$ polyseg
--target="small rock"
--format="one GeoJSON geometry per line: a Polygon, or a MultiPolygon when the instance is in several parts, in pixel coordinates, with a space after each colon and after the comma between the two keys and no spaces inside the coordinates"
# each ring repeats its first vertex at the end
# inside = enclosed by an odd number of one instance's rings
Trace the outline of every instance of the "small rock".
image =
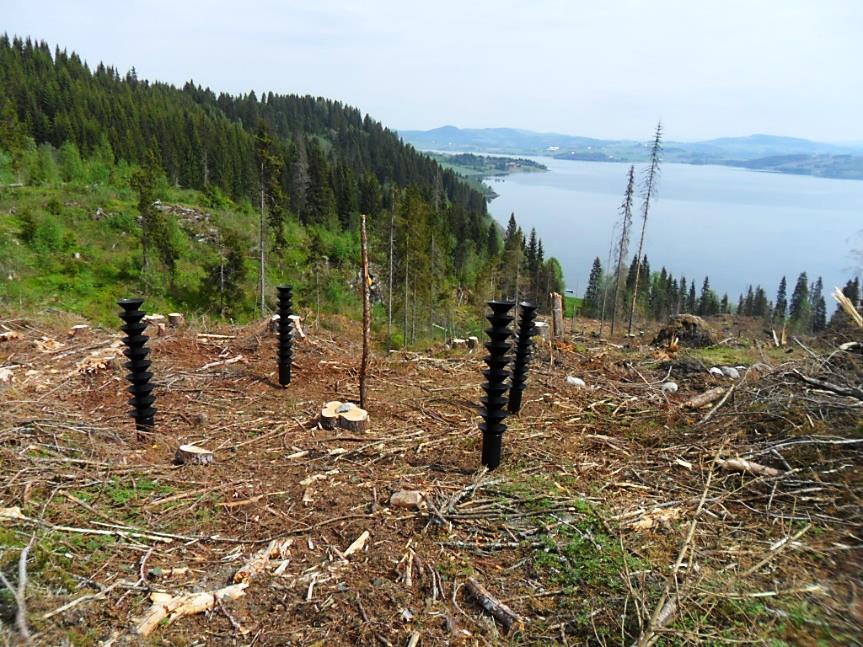
{"type": "Polygon", "coordinates": [[[731,379],[736,380],[740,378],[740,374],[736,368],[728,366],[720,367],[723,374],[731,379]]]}
{"type": "Polygon", "coordinates": [[[724,375],[723,371],[718,367],[712,367],[709,369],[709,373],[714,376],[723,377],[724,375]]]}
{"type": "Polygon", "coordinates": [[[395,507],[399,507],[413,509],[419,509],[422,505],[424,497],[422,492],[418,491],[404,490],[393,493],[390,499],[390,506],[395,507]]]}
{"type": "Polygon", "coordinates": [[[579,388],[583,388],[586,387],[586,383],[580,378],[572,376],[566,376],[566,384],[579,388]]]}
{"type": "Polygon", "coordinates": [[[678,390],[678,385],[674,382],[670,381],[662,384],[660,389],[665,393],[676,393],[678,390]]]}

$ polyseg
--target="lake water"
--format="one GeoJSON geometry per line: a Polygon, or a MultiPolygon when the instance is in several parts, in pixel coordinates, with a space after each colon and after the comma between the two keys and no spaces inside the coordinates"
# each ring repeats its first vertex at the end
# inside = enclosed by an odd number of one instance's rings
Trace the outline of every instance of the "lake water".
{"type": "MultiPolygon", "coordinates": [[[[841,287],[853,272],[852,249],[863,249],[863,181],[836,180],[758,172],[727,167],[663,164],[657,202],[651,204],[644,249],[654,272],[664,266],[678,278],[682,273],[700,289],[705,274],[720,297],[726,291],[733,304],[750,283],[763,285],[772,301],[782,274],[788,278],[789,298],[799,272],[807,271],[811,280],[820,275],[824,280],[828,309],[832,309],[829,294],[833,286],[841,287]]],[[[547,256],[556,256],[563,266],[567,287],[583,294],[592,260],[599,255],[605,268],[612,228],[625,190],[628,164],[568,161],[534,157],[549,168],[549,172],[517,174],[487,181],[499,196],[488,205],[491,213],[504,227],[512,211],[526,235],[535,226],[547,256]]],[[[638,246],[640,198],[635,203],[629,262],[638,246]]],[[[645,165],[635,166],[639,174],[645,165]]]]}

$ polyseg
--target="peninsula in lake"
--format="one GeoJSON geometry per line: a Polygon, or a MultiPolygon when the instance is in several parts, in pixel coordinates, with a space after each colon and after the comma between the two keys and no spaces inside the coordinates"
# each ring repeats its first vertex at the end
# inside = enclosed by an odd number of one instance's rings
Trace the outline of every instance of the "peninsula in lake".
{"type": "MultiPolygon", "coordinates": [[[[863,179],[863,143],[838,144],[818,142],[798,138],[756,134],[750,136],[721,138],[695,142],[667,142],[664,148],[664,161],[699,165],[708,164],[732,166],[755,170],[842,179],[863,179]]],[[[553,133],[543,133],[511,128],[460,129],[451,125],[425,131],[404,130],[399,133],[404,140],[419,149],[447,152],[542,156],[571,160],[615,162],[642,162],[647,159],[648,143],[644,141],[601,139],[553,133]]]]}

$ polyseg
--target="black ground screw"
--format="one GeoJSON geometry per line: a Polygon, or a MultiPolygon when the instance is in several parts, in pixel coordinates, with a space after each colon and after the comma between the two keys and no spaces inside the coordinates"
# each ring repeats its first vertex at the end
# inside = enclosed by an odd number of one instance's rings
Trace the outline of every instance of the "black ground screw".
{"type": "Polygon", "coordinates": [[[279,317],[278,334],[279,332],[278,348],[279,384],[284,387],[290,384],[291,380],[292,349],[291,322],[290,318],[292,306],[292,287],[285,285],[277,286],[278,296],[279,317]]]}
{"type": "Polygon", "coordinates": [[[145,313],[140,308],[144,300],[140,298],[118,300],[118,304],[123,310],[118,314],[124,322],[122,329],[127,336],[123,338],[126,348],[122,353],[130,360],[123,365],[129,371],[127,378],[131,385],[126,390],[133,395],[127,402],[134,407],[129,415],[135,419],[137,431],[141,434],[152,431],[156,410],[153,406],[156,397],[152,394],[154,385],[149,382],[153,374],[148,370],[152,362],[148,359],[149,351],[145,344],[149,337],[143,333],[147,325],[143,320],[145,313]]]}
{"type": "Polygon", "coordinates": [[[536,306],[529,302],[520,302],[519,307],[520,313],[519,317],[516,347],[508,406],[509,413],[514,414],[520,412],[522,401],[522,395],[527,383],[528,363],[532,353],[532,343],[531,339],[534,334],[534,322],[536,315],[536,306]]]}
{"type": "Polygon", "coordinates": [[[484,344],[490,353],[484,360],[488,367],[483,373],[487,380],[482,386],[486,394],[481,400],[484,405],[481,415],[484,420],[479,426],[483,433],[482,454],[482,464],[493,470],[501,463],[502,437],[507,428],[503,421],[507,415],[505,408],[507,402],[506,393],[509,387],[506,380],[510,373],[506,368],[509,362],[508,351],[511,347],[510,338],[512,334],[509,326],[514,317],[508,314],[515,304],[511,302],[491,301],[487,303],[493,312],[486,317],[492,325],[485,331],[491,340],[484,344]]]}

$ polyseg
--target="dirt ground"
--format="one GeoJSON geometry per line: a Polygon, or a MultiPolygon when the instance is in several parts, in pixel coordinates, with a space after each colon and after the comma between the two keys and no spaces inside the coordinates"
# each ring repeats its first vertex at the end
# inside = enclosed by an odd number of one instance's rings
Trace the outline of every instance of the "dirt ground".
{"type": "Polygon", "coordinates": [[[0,387],[0,569],[12,589],[23,590],[27,627],[16,621],[15,593],[0,592],[1,639],[14,645],[27,630],[34,645],[284,645],[711,644],[816,645],[859,644],[863,619],[861,568],[861,400],[804,382],[798,375],[860,387],[863,355],[802,342],[781,350],[731,331],[717,348],[674,352],[599,341],[586,324],[552,348],[541,344],[532,363],[522,413],[509,418],[503,465],[491,474],[480,468],[479,405],[483,349],[374,353],[369,372],[369,432],[323,431],[316,420],[328,400],[358,401],[359,325],[337,317],[306,325],[308,337],[295,343],[293,382],[286,390],[276,385],[275,341],[263,322],[238,329],[194,323],[151,339],[157,413],[155,432],[140,439],[129,416],[117,331],[91,328],[70,338],[71,316],[43,315],[0,318],[0,363],[13,379],[0,387]],[[147,638],[134,631],[154,595],[222,590],[250,558],[276,540],[288,540],[235,600],[210,601],[211,610],[159,624],[147,638]],[[509,630],[481,606],[467,585],[471,577],[519,617],[509,630]],[[680,358],[742,366],[740,380],[681,369],[680,358]],[[213,465],[173,464],[176,447],[186,442],[214,450],[213,465]],[[690,397],[723,386],[723,397],[696,411],[682,406],[690,397]],[[390,505],[391,495],[406,489],[423,494],[417,508],[390,505]],[[737,472],[716,460],[742,458],[764,470],[737,472]],[[583,389],[566,384],[568,374],[585,380],[583,389]],[[678,383],[675,394],[659,388],[667,379],[678,383]]]}

